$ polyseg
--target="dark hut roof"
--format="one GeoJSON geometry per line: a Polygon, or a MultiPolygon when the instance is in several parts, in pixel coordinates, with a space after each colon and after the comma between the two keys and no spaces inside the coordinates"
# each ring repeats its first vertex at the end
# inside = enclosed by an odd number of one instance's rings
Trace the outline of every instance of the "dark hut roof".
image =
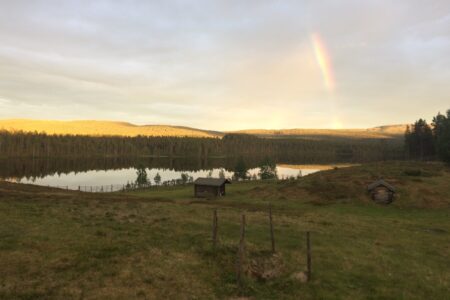
{"type": "Polygon", "coordinates": [[[227,183],[231,183],[228,179],[220,178],[197,178],[194,182],[194,184],[198,185],[215,186],[220,186],[227,183]]]}
{"type": "Polygon", "coordinates": [[[370,191],[380,186],[383,186],[390,190],[390,191],[394,192],[397,190],[394,187],[382,179],[380,179],[367,186],[368,191],[370,191]]]}

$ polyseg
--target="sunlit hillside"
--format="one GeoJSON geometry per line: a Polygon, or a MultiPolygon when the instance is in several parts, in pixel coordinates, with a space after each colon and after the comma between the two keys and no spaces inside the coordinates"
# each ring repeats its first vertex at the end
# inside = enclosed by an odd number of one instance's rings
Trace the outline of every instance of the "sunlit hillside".
{"type": "Polygon", "coordinates": [[[372,128],[367,129],[367,131],[371,132],[375,132],[384,134],[389,135],[403,135],[405,132],[407,124],[398,124],[396,125],[392,125],[380,126],[372,128]]]}
{"type": "Polygon", "coordinates": [[[82,121],[61,121],[39,120],[13,119],[11,120],[0,120],[0,130],[32,132],[44,132],[48,134],[90,135],[95,136],[113,135],[120,136],[167,136],[210,137],[217,137],[222,134],[216,132],[190,128],[186,127],[169,126],[161,125],[146,125],[140,126],[125,122],[103,121],[94,121],[90,120],[82,121]]]}
{"type": "Polygon", "coordinates": [[[278,130],[256,129],[235,131],[235,133],[240,133],[251,134],[263,137],[280,138],[284,137],[295,138],[323,138],[330,137],[353,138],[394,138],[403,136],[407,125],[390,125],[364,129],[282,129],[278,130]]]}
{"type": "Polygon", "coordinates": [[[221,137],[228,133],[235,133],[250,134],[267,138],[294,138],[317,139],[352,138],[364,139],[367,138],[393,138],[403,136],[406,125],[393,125],[383,126],[366,129],[282,129],[278,130],[264,129],[253,129],[228,132],[211,131],[179,126],[161,125],[135,125],[127,122],[107,121],[96,121],[90,120],[74,121],[35,120],[21,119],[12,119],[8,120],[0,120],[0,130],[6,130],[12,132],[18,131],[31,132],[44,132],[48,134],[60,134],[81,135],[102,136],[106,135],[125,136],[159,136],[202,137],[221,137]]]}

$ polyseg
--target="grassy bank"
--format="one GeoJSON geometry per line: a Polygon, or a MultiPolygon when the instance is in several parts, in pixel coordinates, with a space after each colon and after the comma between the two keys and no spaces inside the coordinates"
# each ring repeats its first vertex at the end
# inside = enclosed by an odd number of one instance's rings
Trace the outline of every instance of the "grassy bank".
{"type": "Polygon", "coordinates": [[[135,193],[89,194],[0,182],[0,298],[5,299],[99,299],[159,298],[176,299],[226,299],[243,296],[255,299],[314,299],[321,298],[344,299],[445,299],[450,287],[450,170],[441,164],[383,163],[320,172],[295,181],[234,183],[227,187],[227,197],[213,200],[194,199],[192,186],[161,188],[135,193]],[[397,199],[389,207],[373,204],[365,192],[366,184],[381,176],[398,188],[397,199]],[[247,216],[245,279],[242,288],[237,287],[235,272],[241,213],[247,216]],[[302,282],[301,272],[306,270],[305,231],[312,231],[313,276],[311,283],[302,282]],[[273,205],[277,254],[271,254],[267,211],[269,203],[273,205]],[[211,222],[213,209],[218,209],[219,223],[219,246],[215,252],[211,246],[211,222]]]}

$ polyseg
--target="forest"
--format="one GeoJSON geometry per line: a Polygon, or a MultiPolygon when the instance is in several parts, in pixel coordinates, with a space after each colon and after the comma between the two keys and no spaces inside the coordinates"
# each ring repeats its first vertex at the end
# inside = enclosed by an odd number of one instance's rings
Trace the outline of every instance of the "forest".
{"type": "Polygon", "coordinates": [[[420,119],[410,126],[407,127],[405,134],[405,147],[407,158],[424,160],[437,159],[450,163],[450,110],[447,110],[446,115],[438,113],[433,119],[431,125],[427,123],[425,119],[420,119]]]}
{"type": "Polygon", "coordinates": [[[33,133],[0,131],[0,157],[5,158],[57,158],[70,157],[74,158],[99,157],[192,157],[201,158],[216,157],[261,156],[282,157],[286,160],[295,159],[337,161],[365,161],[395,159],[402,159],[404,154],[401,139],[347,139],[325,140],[303,139],[268,139],[245,134],[228,134],[221,138],[167,137],[146,137],[142,136],[132,137],[106,136],[97,137],[77,135],[48,135],[44,133],[33,133]]]}

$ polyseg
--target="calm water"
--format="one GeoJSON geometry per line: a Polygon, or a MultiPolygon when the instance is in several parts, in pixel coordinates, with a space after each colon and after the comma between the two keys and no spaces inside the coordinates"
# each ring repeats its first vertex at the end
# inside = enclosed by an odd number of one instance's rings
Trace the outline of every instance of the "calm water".
{"type": "MultiPolygon", "coordinates": [[[[8,181],[34,184],[38,185],[76,189],[80,188],[87,191],[103,191],[120,190],[128,183],[134,183],[137,176],[137,166],[145,166],[148,178],[154,185],[154,177],[159,174],[162,182],[180,179],[182,173],[186,173],[194,179],[207,176],[218,177],[221,170],[223,170],[227,178],[231,178],[233,174],[232,169],[233,161],[223,160],[202,161],[198,162],[191,159],[166,160],[162,159],[151,159],[143,161],[127,160],[97,160],[93,161],[79,160],[53,160],[0,160],[0,178],[8,181]]],[[[279,179],[292,176],[296,177],[299,173],[303,176],[316,172],[327,167],[332,168],[334,164],[309,165],[284,164],[276,166],[279,179]]],[[[247,172],[251,175],[257,175],[260,169],[249,163],[250,168],[247,172]]]]}

